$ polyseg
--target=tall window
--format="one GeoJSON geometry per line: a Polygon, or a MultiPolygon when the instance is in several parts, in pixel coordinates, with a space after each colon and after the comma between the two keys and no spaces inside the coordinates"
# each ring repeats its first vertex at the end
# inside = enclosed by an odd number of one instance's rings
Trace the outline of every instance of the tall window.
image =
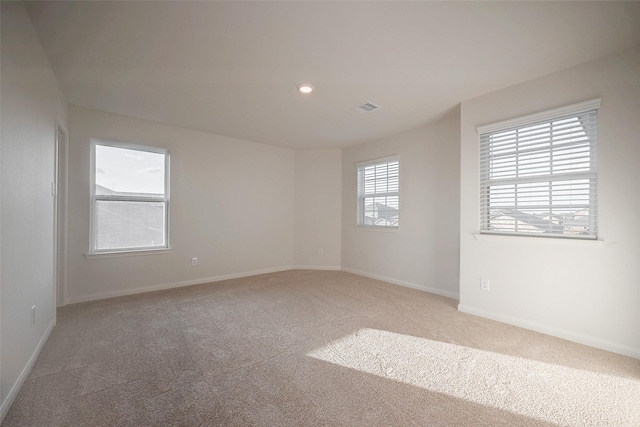
{"type": "Polygon", "coordinates": [[[162,149],[101,141],[92,143],[92,228],[91,253],[132,251],[168,248],[169,186],[169,152],[162,149]]]}
{"type": "Polygon", "coordinates": [[[397,157],[392,157],[369,162],[357,163],[357,222],[358,226],[381,227],[399,227],[399,162],[397,157]]]}
{"type": "Polygon", "coordinates": [[[481,232],[558,237],[597,238],[597,110],[601,100],[596,100],[480,129],[481,232]]]}

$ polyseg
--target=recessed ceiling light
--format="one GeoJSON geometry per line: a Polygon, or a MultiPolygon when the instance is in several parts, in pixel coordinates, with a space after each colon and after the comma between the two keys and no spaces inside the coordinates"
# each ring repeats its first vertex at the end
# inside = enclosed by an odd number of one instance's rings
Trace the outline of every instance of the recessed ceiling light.
{"type": "Polygon", "coordinates": [[[302,83],[298,85],[297,88],[299,92],[305,94],[309,94],[313,92],[314,88],[313,86],[309,84],[302,83]]]}

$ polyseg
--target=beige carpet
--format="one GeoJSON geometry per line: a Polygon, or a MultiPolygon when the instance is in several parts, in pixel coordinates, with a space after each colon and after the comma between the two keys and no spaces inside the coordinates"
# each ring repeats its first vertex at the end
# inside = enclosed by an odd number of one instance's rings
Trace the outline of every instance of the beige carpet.
{"type": "Polygon", "coordinates": [[[58,311],[58,323],[2,426],[227,426],[342,426],[513,426],[546,425],[589,426],[640,426],[640,361],[457,312],[456,301],[341,272],[291,271],[191,287],[67,306],[58,311]]]}

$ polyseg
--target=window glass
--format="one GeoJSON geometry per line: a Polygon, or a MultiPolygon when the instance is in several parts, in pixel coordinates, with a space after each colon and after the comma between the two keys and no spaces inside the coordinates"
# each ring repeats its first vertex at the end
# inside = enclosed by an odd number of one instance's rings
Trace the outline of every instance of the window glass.
{"type": "Polygon", "coordinates": [[[399,161],[395,158],[381,161],[357,165],[358,197],[358,215],[357,224],[362,226],[379,227],[399,227],[399,161]]]}
{"type": "Polygon", "coordinates": [[[96,194],[128,194],[139,196],[147,194],[158,195],[165,195],[165,154],[160,153],[129,149],[96,144],[95,151],[95,159],[96,173],[95,178],[96,194]]]}
{"type": "Polygon", "coordinates": [[[93,169],[94,184],[92,202],[92,252],[111,252],[150,249],[168,248],[168,152],[149,147],[125,147],[99,143],[95,143],[93,169]]]}
{"type": "Polygon", "coordinates": [[[481,232],[559,237],[576,237],[597,238],[597,176],[596,147],[597,109],[558,117],[505,130],[484,133],[480,134],[481,190],[481,232]]]}

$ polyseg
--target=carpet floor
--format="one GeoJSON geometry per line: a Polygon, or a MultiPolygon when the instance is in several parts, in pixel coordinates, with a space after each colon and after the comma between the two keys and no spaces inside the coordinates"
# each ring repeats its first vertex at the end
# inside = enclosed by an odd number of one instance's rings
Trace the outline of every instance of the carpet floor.
{"type": "Polygon", "coordinates": [[[456,311],[458,301],[342,272],[294,270],[183,288],[72,305],[58,309],[58,322],[1,426],[499,426],[640,426],[640,361],[456,311]]]}

